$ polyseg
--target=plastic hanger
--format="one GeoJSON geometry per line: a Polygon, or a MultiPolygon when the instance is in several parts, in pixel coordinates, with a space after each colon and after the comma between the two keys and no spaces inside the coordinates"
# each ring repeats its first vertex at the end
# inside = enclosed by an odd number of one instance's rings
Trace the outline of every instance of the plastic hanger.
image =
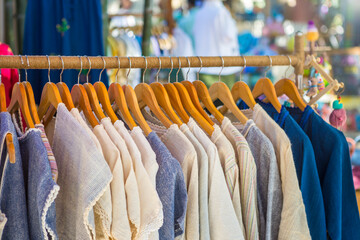
{"type": "Polygon", "coordinates": [[[291,100],[292,100],[297,107],[302,111],[304,111],[307,105],[306,104],[301,97],[297,88],[294,82],[287,78],[286,79],[286,74],[289,69],[291,66],[291,57],[287,56],[289,60],[289,66],[286,71],[285,73],[285,77],[277,82],[274,85],[276,93],[278,97],[284,94],[291,100]]]}
{"type": "Polygon", "coordinates": [[[113,123],[114,123],[118,120],[119,120],[114,111],[112,108],[109,98],[108,92],[106,87],[102,81],[101,83],[101,77],[102,73],[106,67],[106,63],[103,57],[101,57],[103,61],[104,65],[104,66],[99,76],[99,81],[95,83],[94,82],[94,87],[99,100],[102,106],[102,107],[106,113],[110,118],[112,122],[113,123]]]}
{"type": "Polygon", "coordinates": [[[271,103],[278,113],[280,113],[282,107],[278,99],[277,98],[276,92],[273,84],[270,79],[266,77],[266,74],[268,70],[272,67],[272,60],[270,56],[268,56],[270,60],[270,65],[269,69],[265,71],[265,77],[258,80],[254,87],[253,91],[252,92],[254,99],[258,98],[260,95],[264,94],[269,101],[271,103]]]}
{"type": "Polygon", "coordinates": [[[202,68],[202,61],[200,57],[198,57],[200,61],[201,65],[201,66],[197,74],[197,80],[192,83],[188,81],[182,84],[186,86],[189,93],[194,103],[194,98],[199,99],[215,118],[216,118],[221,124],[224,118],[224,117],[218,110],[215,106],[212,101],[208,90],[206,86],[203,82],[199,80],[199,74],[202,68]]]}
{"type": "MultiPolygon", "coordinates": [[[[148,136],[152,131],[142,114],[140,109],[139,106],[135,91],[134,90],[127,82],[125,89],[125,95],[126,101],[132,113],[146,136],[148,136]]],[[[127,78],[128,77],[131,70],[131,60],[128,56],[129,62],[129,70],[127,74],[127,78]]]]}
{"type": "Polygon", "coordinates": [[[58,89],[62,100],[65,105],[70,112],[71,110],[71,109],[75,108],[68,86],[62,81],[62,76],[64,69],[64,63],[63,58],[59,55],[60,58],[62,63],[62,69],[60,75],[60,80],[56,85],[58,89]]]}
{"type": "Polygon", "coordinates": [[[151,83],[150,86],[152,89],[159,104],[173,122],[180,126],[183,124],[182,122],[175,112],[172,106],[168,95],[166,90],[162,84],[158,82],[158,79],[159,73],[161,69],[161,61],[160,57],[158,57],[159,63],[159,69],[156,75],[156,82],[151,83]]]}
{"type": "MultiPolygon", "coordinates": [[[[46,83],[43,89],[39,106],[38,111],[38,115],[40,119],[42,119],[48,110],[51,105],[57,110],[58,104],[62,103],[61,97],[59,92],[55,84],[50,81],[50,68],[51,68],[50,64],[50,60],[48,56],[49,55],[46,55],[48,62],[49,66],[48,71],[48,83],[46,83]]],[[[48,116],[51,117],[53,116],[48,116]]]]}
{"type": "MultiPolygon", "coordinates": [[[[97,94],[93,85],[88,81],[88,77],[91,70],[91,62],[89,57],[85,56],[87,59],[89,63],[89,70],[86,76],[86,78],[87,82],[84,85],[85,88],[90,102],[91,107],[96,116],[97,116],[98,120],[100,120],[106,117],[99,103],[99,100],[97,94]]],[[[103,68],[102,72],[104,70],[103,68]]],[[[100,74],[101,75],[102,71],[100,74]]]]}
{"type": "MultiPolygon", "coordinates": [[[[183,122],[188,123],[190,117],[189,116],[186,112],[183,106],[178,92],[176,88],[173,84],[170,83],[170,77],[173,70],[173,62],[170,56],[171,66],[171,71],[169,72],[168,79],[168,83],[164,84],[164,86],[167,92],[172,106],[179,116],[183,122]]],[[[181,67],[181,63],[179,60],[179,68],[178,72],[180,71],[181,67]]],[[[176,76],[178,79],[178,74],[176,76]]]]}
{"type": "Polygon", "coordinates": [[[217,99],[221,100],[223,104],[227,107],[242,124],[245,124],[248,120],[246,117],[240,110],[237,106],[232,96],[231,92],[225,83],[221,82],[221,73],[224,67],[224,58],[220,57],[222,61],[222,67],[220,72],[219,73],[219,81],[211,85],[209,89],[209,93],[211,97],[212,102],[213,101],[217,99]]]}
{"type": "MultiPolygon", "coordinates": [[[[11,133],[7,133],[5,137],[6,144],[7,148],[7,151],[9,155],[9,159],[10,163],[14,163],[16,162],[16,158],[15,147],[13,141],[13,136],[11,133]]],[[[2,84],[1,70],[0,68],[0,112],[5,112],[7,111],[6,104],[6,100],[5,87],[3,83],[2,84]]]]}
{"type": "MultiPolygon", "coordinates": [[[[26,90],[29,107],[32,117],[33,120],[35,124],[39,124],[41,123],[37,112],[37,108],[35,102],[33,90],[31,84],[28,82],[27,77],[27,70],[25,67],[25,82],[22,82],[26,90]]],[[[29,66],[29,61],[27,55],[25,55],[27,64],[27,69],[29,66]]],[[[22,65],[23,64],[23,60],[21,56],[20,55],[21,61],[22,65]]]]}
{"type": "Polygon", "coordinates": [[[120,69],[120,60],[118,56],[117,55],[118,63],[118,69],[116,73],[116,81],[109,86],[108,94],[109,96],[110,104],[114,102],[115,102],[115,106],[120,110],[120,113],[122,118],[131,130],[136,126],[137,126],[130,113],[127,105],[124,92],[121,86],[118,82],[118,73],[120,69]]]}
{"type": "Polygon", "coordinates": [[[162,111],[160,107],[157,102],[155,95],[152,89],[148,84],[144,83],[145,71],[146,73],[147,67],[147,60],[144,56],[146,67],[143,73],[142,80],[143,82],[139,84],[135,87],[135,91],[140,109],[145,108],[143,107],[148,106],[150,109],[166,128],[169,128],[172,124],[172,123],[166,116],[162,111]]]}
{"type": "Polygon", "coordinates": [[[82,110],[86,118],[89,122],[90,124],[93,128],[99,124],[98,120],[95,117],[92,111],[90,103],[84,86],[80,84],[80,75],[83,69],[82,60],[80,56],[78,56],[80,60],[81,64],[81,68],[78,75],[78,83],[74,85],[71,91],[71,94],[74,105],[82,110]]]}

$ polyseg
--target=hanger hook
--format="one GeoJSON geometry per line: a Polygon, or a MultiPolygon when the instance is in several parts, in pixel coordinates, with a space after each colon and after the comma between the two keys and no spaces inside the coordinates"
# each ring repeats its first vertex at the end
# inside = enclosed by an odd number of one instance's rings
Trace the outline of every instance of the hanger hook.
{"type": "Polygon", "coordinates": [[[197,80],[201,80],[199,78],[200,71],[202,70],[203,65],[202,60],[200,56],[198,56],[198,58],[200,62],[200,68],[198,72],[197,73],[197,80]]]}
{"type": "Polygon", "coordinates": [[[103,61],[103,68],[100,73],[99,76],[99,80],[98,80],[100,83],[102,74],[106,67],[106,62],[103,56],[101,56],[101,58],[103,61]]]}
{"type": "Polygon", "coordinates": [[[240,82],[242,79],[242,74],[244,71],[246,67],[246,60],[245,56],[242,56],[244,63],[244,65],[240,73],[240,82]]]}
{"type": "Polygon", "coordinates": [[[60,75],[60,82],[62,82],[62,76],[64,69],[64,63],[63,59],[61,55],[58,55],[62,63],[62,69],[60,75]]]}
{"type": "Polygon", "coordinates": [[[29,60],[27,55],[25,55],[27,65],[25,69],[24,67],[25,73],[25,81],[28,82],[27,78],[28,79],[27,69],[28,69],[30,65],[29,64],[29,60]]]}
{"type": "Polygon", "coordinates": [[[49,65],[48,70],[48,81],[51,82],[50,79],[50,70],[51,66],[50,59],[48,55],[46,55],[46,57],[48,61],[48,67],[49,65]]]}
{"type": "Polygon", "coordinates": [[[181,62],[180,57],[178,57],[178,61],[179,65],[178,70],[176,74],[176,82],[178,82],[178,76],[179,72],[181,69],[181,62]]]}
{"type": "Polygon", "coordinates": [[[146,64],[148,64],[147,59],[145,56],[143,56],[145,60],[145,70],[143,71],[142,80],[143,84],[144,82],[145,74],[147,70],[148,66],[147,68],[148,65],[146,64]]]}
{"type": "Polygon", "coordinates": [[[116,56],[118,63],[118,68],[116,73],[115,82],[119,83],[118,82],[118,73],[120,69],[120,61],[119,56],[116,56]]]}
{"type": "Polygon", "coordinates": [[[159,68],[156,74],[156,80],[158,83],[159,74],[161,70],[161,61],[160,57],[158,57],[159,63],[159,68]]]}
{"type": "Polygon", "coordinates": [[[170,77],[173,70],[173,61],[171,56],[170,55],[171,69],[168,76],[168,83],[170,83],[170,77]]]}
{"type": "Polygon", "coordinates": [[[222,67],[219,73],[219,81],[218,79],[219,83],[221,79],[221,72],[223,71],[224,67],[224,60],[222,56],[220,56],[220,57],[222,61],[222,67]]]}
{"type": "Polygon", "coordinates": [[[89,83],[88,79],[90,72],[92,68],[90,58],[89,57],[85,55],[85,56],[87,59],[89,63],[89,70],[87,74],[86,75],[86,79],[87,83],[89,83]]]}
{"type": "Polygon", "coordinates": [[[127,73],[127,78],[126,83],[128,86],[128,79],[131,69],[131,61],[130,57],[128,57],[129,63],[129,69],[127,73]]]}
{"type": "Polygon", "coordinates": [[[188,68],[189,68],[186,74],[186,80],[189,80],[188,76],[191,68],[190,61],[188,57],[186,57],[188,64],[188,68]]]}
{"type": "Polygon", "coordinates": [[[284,77],[286,78],[288,70],[289,70],[292,65],[292,63],[291,59],[289,55],[287,55],[287,56],[289,60],[289,65],[286,71],[285,72],[285,76],[284,77]]]}
{"type": "MultiPolygon", "coordinates": [[[[19,55],[21,62],[22,66],[24,64],[23,60],[22,55],[19,55]]],[[[21,82],[21,78],[20,69],[18,69],[19,78],[19,82],[21,82]]]]}
{"type": "Polygon", "coordinates": [[[80,76],[83,69],[83,65],[81,56],[78,56],[80,61],[81,67],[81,68],[78,75],[78,85],[80,82],[80,76]]]}
{"type": "Polygon", "coordinates": [[[267,57],[269,58],[270,62],[269,68],[265,71],[264,77],[266,78],[267,73],[272,67],[272,60],[271,56],[268,55],[267,57]]]}

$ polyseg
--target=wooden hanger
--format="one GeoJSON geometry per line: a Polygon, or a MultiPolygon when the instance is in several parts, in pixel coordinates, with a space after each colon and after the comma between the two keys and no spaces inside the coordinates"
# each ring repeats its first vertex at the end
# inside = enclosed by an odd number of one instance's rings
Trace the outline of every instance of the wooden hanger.
{"type": "Polygon", "coordinates": [[[289,66],[285,73],[285,78],[282,79],[278,81],[275,85],[275,90],[278,97],[284,94],[291,100],[292,100],[297,107],[302,111],[304,111],[307,105],[306,104],[303,100],[299,93],[299,92],[294,82],[287,78],[286,77],[286,73],[289,69],[291,65],[291,59],[288,55],[289,61],[289,66]]]}
{"type": "Polygon", "coordinates": [[[74,85],[71,91],[71,94],[74,105],[81,110],[82,110],[86,118],[89,122],[90,124],[93,128],[99,124],[98,120],[95,117],[92,111],[88,96],[85,89],[83,85],[80,84],[80,75],[82,71],[82,60],[80,56],[79,57],[79,58],[81,62],[81,68],[78,75],[78,83],[74,85]]]}
{"type": "MultiPolygon", "coordinates": [[[[132,113],[146,136],[148,136],[152,131],[142,114],[138,104],[138,102],[135,91],[134,90],[131,86],[127,84],[125,88],[125,96],[127,104],[132,113]]],[[[128,70],[127,77],[128,77],[131,70],[131,60],[128,56],[129,62],[129,72],[128,70]]]]}
{"type": "Polygon", "coordinates": [[[64,63],[63,58],[59,55],[60,58],[62,63],[62,70],[60,74],[60,80],[56,85],[58,89],[62,100],[65,105],[70,112],[71,110],[71,109],[75,108],[74,104],[72,100],[71,94],[68,87],[62,80],[62,76],[64,69],[64,63]]]}
{"type": "MultiPolygon", "coordinates": [[[[186,112],[183,106],[178,92],[176,88],[173,84],[170,83],[170,77],[171,73],[173,70],[173,62],[170,56],[171,66],[172,66],[168,76],[168,83],[164,84],[164,86],[167,92],[170,99],[171,104],[174,109],[180,117],[183,122],[188,123],[190,117],[189,116],[186,112]]],[[[179,63],[180,66],[179,69],[180,71],[181,64],[180,60],[179,63]]]]}
{"type": "MultiPolygon", "coordinates": [[[[99,120],[106,118],[106,117],[99,103],[99,100],[97,94],[93,85],[88,81],[88,77],[91,70],[91,62],[89,58],[89,57],[86,56],[89,62],[89,70],[86,76],[87,81],[84,85],[85,88],[93,111],[99,120]]],[[[102,72],[104,70],[103,68],[102,72]]]]}
{"type": "Polygon", "coordinates": [[[211,100],[214,101],[217,99],[221,100],[223,104],[227,107],[242,124],[245,124],[248,120],[246,117],[240,110],[235,103],[231,93],[229,89],[226,84],[220,81],[221,77],[221,73],[224,67],[224,61],[222,57],[221,56],[222,64],[222,68],[219,74],[219,81],[211,85],[209,89],[209,93],[211,97],[211,100]]]}
{"type": "MultiPolygon", "coordinates": [[[[278,113],[280,113],[282,107],[278,99],[277,98],[276,92],[273,84],[269,78],[266,78],[266,72],[269,70],[265,71],[265,77],[258,80],[254,87],[253,91],[252,92],[254,99],[258,98],[260,95],[264,94],[269,101],[271,103],[278,113]]],[[[270,60],[270,69],[272,65],[272,60],[270,56],[268,56],[270,60]]]]}
{"type": "MultiPolygon", "coordinates": [[[[14,163],[16,162],[16,158],[15,147],[13,141],[13,136],[11,133],[7,133],[5,137],[6,141],[7,150],[9,155],[9,159],[10,163],[14,163]]],[[[1,68],[0,70],[0,112],[5,112],[7,111],[6,104],[6,98],[5,87],[3,83],[1,81],[1,68]]]]}
{"type": "Polygon", "coordinates": [[[118,120],[119,120],[114,111],[112,108],[109,98],[108,92],[104,83],[100,81],[101,79],[101,75],[104,70],[106,66],[106,63],[103,57],[101,57],[103,61],[104,65],[104,67],[100,73],[99,77],[99,81],[94,84],[94,86],[95,90],[103,109],[104,109],[106,113],[110,118],[112,122],[113,123],[114,123],[118,120]]]}
{"type": "Polygon", "coordinates": [[[120,69],[120,60],[118,56],[116,56],[118,60],[118,69],[116,73],[116,81],[109,86],[109,88],[108,92],[110,104],[114,102],[117,107],[120,111],[121,116],[122,118],[131,130],[136,126],[137,126],[130,113],[127,105],[125,97],[124,92],[121,86],[118,82],[118,73],[120,69]]]}
{"type": "MultiPolygon", "coordinates": [[[[39,106],[38,111],[38,115],[41,120],[45,114],[48,110],[51,105],[57,110],[58,104],[62,103],[61,97],[59,92],[55,84],[50,81],[50,60],[48,56],[46,56],[48,60],[49,65],[48,74],[48,78],[49,82],[45,84],[44,88],[43,89],[39,106]]],[[[53,116],[48,116],[51,117],[53,116]]]]}
{"type": "Polygon", "coordinates": [[[157,102],[155,95],[152,89],[148,84],[144,83],[144,79],[145,73],[147,69],[147,60],[145,56],[146,68],[143,73],[143,82],[139,84],[135,87],[135,91],[140,109],[144,108],[147,105],[154,114],[162,123],[166,128],[169,128],[172,124],[172,123],[166,116],[162,111],[160,107],[157,102]]]}
{"type": "Polygon", "coordinates": [[[183,124],[179,117],[177,115],[172,107],[169,97],[166,90],[162,84],[158,82],[158,76],[161,69],[161,62],[160,57],[158,57],[159,61],[159,69],[156,75],[157,82],[154,82],[149,85],[152,89],[159,104],[173,122],[180,126],[183,124]]]}

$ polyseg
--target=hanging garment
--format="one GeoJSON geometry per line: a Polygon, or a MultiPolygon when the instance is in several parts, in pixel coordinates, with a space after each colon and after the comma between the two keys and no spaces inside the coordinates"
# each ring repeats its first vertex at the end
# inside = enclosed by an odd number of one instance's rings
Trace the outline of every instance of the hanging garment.
{"type": "MultiPolygon", "coordinates": [[[[141,155],[134,141],[125,127],[123,121],[118,120],[114,123],[113,130],[117,131],[124,140],[122,145],[127,147],[131,156],[132,161],[134,168],[135,174],[137,181],[137,185],[140,201],[139,199],[140,220],[141,218],[140,227],[135,239],[148,239],[150,234],[159,230],[163,223],[163,216],[162,205],[158,195],[155,187],[151,182],[151,180],[144,167],[141,161],[141,155]]],[[[111,126],[106,129],[111,130],[111,126]]],[[[131,189],[132,191],[135,189],[131,189]]]]}
{"type": "MultiPolygon", "coordinates": [[[[104,50],[101,1],[97,0],[64,0],[58,1],[36,0],[29,0],[27,3],[24,31],[23,54],[30,55],[58,55],[71,56],[82,55],[95,56],[104,55],[104,50]]],[[[36,103],[40,103],[41,92],[42,88],[48,81],[47,70],[28,70],[29,77],[28,78],[33,88],[36,103]]],[[[63,76],[63,80],[71,90],[73,85],[77,83],[77,71],[64,71],[63,76]]],[[[89,82],[93,83],[98,80],[100,70],[93,69],[90,74],[89,82]]],[[[57,71],[51,71],[51,79],[59,79],[57,71]]],[[[101,80],[108,86],[108,78],[106,74],[101,80]]]]}
{"type": "MultiPolygon", "coordinates": [[[[23,165],[20,150],[20,148],[16,132],[9,113],[7,112],[0,112],[0,130],[1,148],[0,177],[1,181],[0,198],[0,210],[6,217],[7,221],[4,227],[3,232],[2,239],[6,240],[19,239],[30,239],[27,211],[26,194],[23,171],[23,165]],[[12,164],[9,162],[9,158],[6,147],[5,138],[7,133],[11,133],[13,137],[13,141],[15,150],[16,162],[12,164]]],[[[4,224],[5,220],[1,222],[4,224]]]]}
{"type": "Polygon", "coordinates": [[[61,189],[56,200],[56,223],[59,239],[90,239],[95,236],[94,215],[92,208],[104,193],[112,180],[112,175],[108,165],[94,143],[91,138],[83,128],[74,118],[63,103],[58,104],[56,119],[51,121],[46,128],[46,133],[50,141],[56,159],[59,173],[58,180],[58,184],[61,189]]]}
{"type": "Polygon", "coordinates": [[[197,13],[199,9],[198,7],[191,7],[193,8],[189,9],[188,13],[181,18],[178,22],[178,27],[183,31],[190,37],[193,49],[194,47],[195,49],[195,43],[193,34],[193,29],[195,22],[195,18],[197,13]]]}
{"type": "Polygon", "coordinates": [[[244,239],[244,233],[238,221],[227,186],[216,146],[191,117],[187,124],[191,131],[204,148],[207,154],[209,167],[208,178],[208,183],[209,225],[211,239],[244,239]]]}
{"type": "Polygon", "coordinates": [[[314,150],[317,168],[319,174],[325,208],[326,226],[328,233],[331,239],[360,239],[360,221],[351,172],[351,168],[348,144],[342,132],[339,131],[328,124],[319,116],[314,111],[310,106],[307,106],[303,112],[297,108],[287,108],[291,115],[305,132],[311,141],[314,150]]]}
{"type": "Polygon", "coordinates": [[[285,132],[290,140],[297,176],[305,206],[306,214],[311,237],[314,239],[326,239],[326,233],[325,212],[319,177],[315,160],[314,150],[309,139],[301,128],[289,114],[289,113],[283,106],[279,114],[274,107],[270,104],[259,102],[260,105],[268,114],[285,132]]]}
{"type": "Polygon", "coordinates": [[[6,218],[5,214],[3,214],[0,210],[0,237],[2,240],[2,237],[5,226],[7,222],[7,218],[6,218]]]}
{"type": "Polygon", "coordinates": [[[244,137],[232,124],[230,120],[226,117],[224,117],[221,128],[225,135],[229,140],[235,150],[236,154],[237,163],[239,167],[239,183],[241,202],[242,216],[246,231],[246,235],[248,240],[253,239],[259,239],[259,229],[257,209],[258,209],[257,196],[257,183],[256,179],[257,173],[256,165],[248,144],[244,137]]]}
{"type": "Polygon", "coordinates": [[[278,235],[281,214],[275,211],[275,209],[282,209],[283,197],[281,187],[281,183],[278,165],[277,163],[274,149],[270,141],[255,124],[250,118],[244,125],[239,122],[234,122],[232,123],[246,139],[250,148],[256,164],[257,174],[257,198],[259,214],[259,239],[276,240],[278,235]]]}
{"type": "Polygon", "coordinates": [[[281,212],[281,221],[279,227],[279,232],[278,239],[311,239],[307,222],[305,209],[301,193],[296,175],[296,171],[291,150],[291,144],[286,134],[271,118],[261,107],[259,104],[255,104],[254,109],[241,110],[248,119],[252,119],[259,128],[269,139],[274,147],[274,148],[280,171],[281,184],[283,195],[283,206],[281,212]]]}
{"type": "Polygon", "coordinates": [[[159,230],[159,239],[162,240],[172,239],[184,233],[184,229],[187,201],[187,196],[186,187],[183,174],[179,163],[170,153],[155,132],[152,132],[146,137],[156,155],[156,159],[159,166],[158,172],[156,176],[156,188],[163,206],[163,215],[164,217],[162,226],[159,230]]]}

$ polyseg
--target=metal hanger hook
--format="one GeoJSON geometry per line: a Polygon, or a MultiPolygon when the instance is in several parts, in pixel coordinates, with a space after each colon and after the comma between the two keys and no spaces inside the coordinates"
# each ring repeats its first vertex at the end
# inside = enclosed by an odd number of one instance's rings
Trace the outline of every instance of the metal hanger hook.
{"type": "Polygon", "coordinates": [[[103,61],[103,68],[100,73],[99,76],[99,80],[98,80],[100,83],[101,79],[102,74],[106,67],[106,62],[104,58],[104,57],[101,56],[101,58],[103,61]]]}
{"type": "Polygon", "coordinates": [[[159,63],[159,68],[156,74],[156,80],[158,83],[159,74],[161,70],[161,61],[160,57],[158,57],[159,63]]]}
{"type": "Polygon", "coordinates": [[[83,69],[83,65],[81,56],[78,56],[80,61],[81,68],[78,75],[78,85],[80,82],[80,76],[83,69]]]}
{"type": "Polygon", "coordinates": [[[186,80],[189,80],[188,76],[191,68],[190,61],[188,57],[186,57],[188,64],[188,70],[186,74],[186,80]]]}
{"type": "Polygon", "coordinates": [[[118,73],[120,69],[120,60],[119,56],[116,56],[118,63],[118,67],[115,78],[115,82],[119,83],[118,82],[118,73]]]}
{"type": "Polygon", "coordinates": [[[85,55],[85,56],[87,59],[89,63],[89,70],[87,74],[86,75],[86,80],[88,84],[89,82],[88,80],[89,74],[92,68],[90,58],[89,57],[85,55]]]}
{"type": "Polygon", "coordinates": [[[178,70],[176,74],[176,82],[178,82],[178,75],[181,69],[181,62],[180,57],[178,57],[178,61],[179,65],[178,70]]]}
{"type": "Polygon", "coordinates": [[[219,83],[221,79],[221,74],[224,68],[224,60],[222,56],[220,56],[220,57],[222,61],[222,67],[219,73],[219,81],[218,79],[219,83]]]}
{"type": "Polygon", "coordinates": [[[242,57],[244,62],[244,65],[240,73],[240,82],[242,79],[242,74],[244,71],[246,67],[246,59],[243,55],[242,57]]]}
{"type": "Polygon", "coordinates": [[[287,55],[287,56],[289,60],[289,65],[285,72],[285,77],[284,75],[285,79],[287,77],[287,73],[288,71],[292,65],[292,63],[291,59],[289,55],[287,55]]]}
{"type": "MultiPolygon", "coordinates": [[[[21,62],[22,66],[24,64],[23,59],[21,55],[19,55],[21,62]]],[[[20,73],[20,69],[18,70],[19,72],[19,82],[21,82],[21,79],[20,76],[21,78],[20,73]]],[[[26,71],[26,70],[25,69],[25,71],[26,71]]]]}
{"type": "Polygon", "coordinates": [[[145,74],[147,70],[148,66],[147,68],[148,64],[147,59],[145,56],[143,56],[145,60],[145,70],[143,72],[142,79],[142,83],[144,83],[145,74]]]}
{"type": "Polygon", "coordinates": [[[127,76],[126,85],[128,85],[128,79],[131,69],[131,61],[130,57],[128,57],[129,63],[129,69],[127,73],[127,76]]]}
{"type": "Polygon", "coordinates": [[[269,58],[270,62],[269,68],[265,71],[264,76],[266,78],[267,73],[272,67],[272,60],[271,56],[268,55],[267,57],[269,58]]]}
{"type": "Polygon", "coordinates": [[[50,59],[48,55],[46,55],[46,57],[48,61],[48,67],[49,65],[48,70],[48,81],[51,82],[50,79],[50,70],[51,66],[50,59]]]}
{"type": "Polygon", "coordinates": [[[201,80],[199,78],[200,71],[202,70],[203,65],[201,57],[198,56],[198,58],[200,62],[200,68],[198,72],[197,73],[197,80],[201,80]]]}
{"type": "Polygon", "coordinates": [[[64,69],[64,63],[63,59],[61,55],[58,55],[62,63],[62,69],[60,75],[60,82],[62,82],[62,76],[64,69]]]}
{"type": "Polygon", "coordinates": [[[168,76],[168,83],[170,83],[170,77],[173,70],[173,61],[171,56],[170,55],[171,69],[168,76]]]}

